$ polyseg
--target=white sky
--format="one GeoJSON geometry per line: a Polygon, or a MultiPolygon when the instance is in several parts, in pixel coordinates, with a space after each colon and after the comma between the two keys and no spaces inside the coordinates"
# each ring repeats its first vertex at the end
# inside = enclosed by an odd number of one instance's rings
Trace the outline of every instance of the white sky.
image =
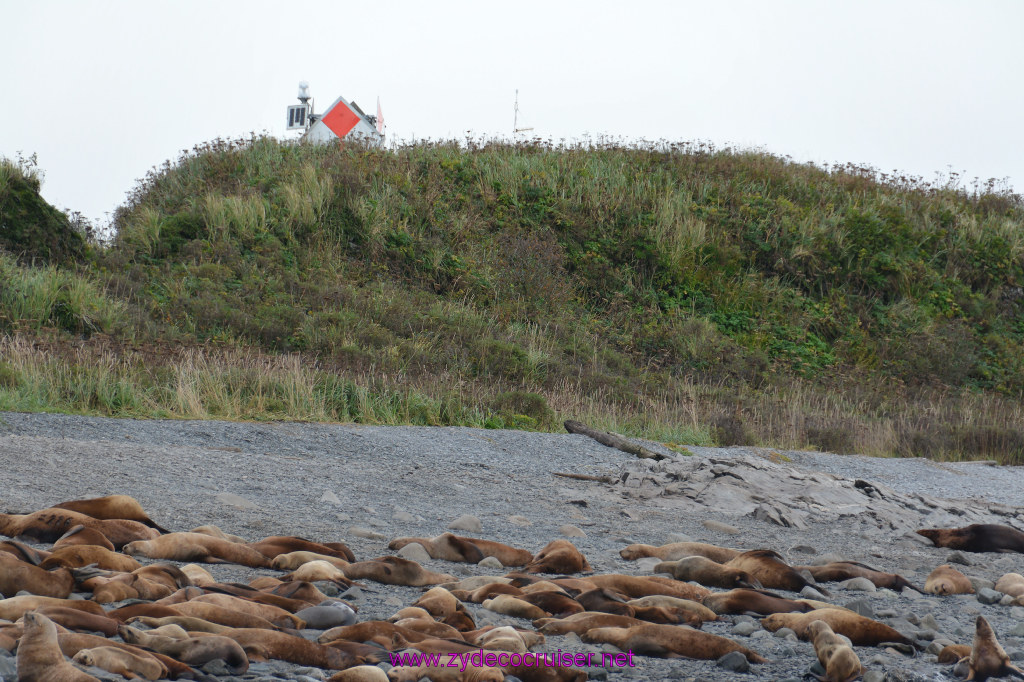
{"type": "Polygon", "coordinates": [[[378,1],[374,2],[158,0],[102,1],[0,0],[0,35],[5,52],[0,74],[0,156],[38,153],[46,198],[59,207],[79,211],[102,225],[146,170],[203,140],[261,130],[285,138],[286,106],[296,103],[297,81],[308,80],[319,111],[341,94],[372,114],[380,96],[390,139],[510,135],[515,91],[519,88],[521,123],[554,140],[604,135],[649,139],[690,140],[763,148],[801,160],[866,163],[886,171],[897,169],[934,180],[936,172],[965,171],[967,178],[1007,178],[1019,193],[1024,187],[1024,2],[1017,0],[760,0],[535,2],[378,1]]]}

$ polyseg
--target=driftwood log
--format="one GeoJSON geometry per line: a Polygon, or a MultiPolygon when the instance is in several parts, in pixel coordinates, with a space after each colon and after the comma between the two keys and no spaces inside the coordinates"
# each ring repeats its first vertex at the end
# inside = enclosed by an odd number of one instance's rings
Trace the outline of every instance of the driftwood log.
{"type": "Polygon", "coordinates": [[[564,421],[564,426],[569,433],[585,435],[604,445],[632,454],[639,458],[659,460],[666,459],[666,456],[655,452],[627,439],[612,433],[596,430],[578,421],[572,420],[564,421]]]}

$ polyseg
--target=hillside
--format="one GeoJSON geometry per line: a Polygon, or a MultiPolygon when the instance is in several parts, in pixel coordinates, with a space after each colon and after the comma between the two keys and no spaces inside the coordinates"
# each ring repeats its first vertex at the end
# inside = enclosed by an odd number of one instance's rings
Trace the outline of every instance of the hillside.
{"type": "Polygon", "coordinates": [[[14,294],[1,296],[7,359],[0,367],[0,409],[58,409],[116,415],[275,418],[556,429],[567,416],[671,442],[738,444],[938,457],[1024,458],[1024,207],[1019,197],[989,185],[965,190],[952,179],[941,186],[852,166],[827,169],[768,155],[684,145],[645,148],[424,144],[389,150],[302,146],[256,138],[201,146],[147,175],[115,217],[116,238],[77,269],[34,270],[6,259],[0,262],[14,294]],[[57,316],[52,307],[17,304],[45,273],[56,291],[78,291],[57,316]]]}

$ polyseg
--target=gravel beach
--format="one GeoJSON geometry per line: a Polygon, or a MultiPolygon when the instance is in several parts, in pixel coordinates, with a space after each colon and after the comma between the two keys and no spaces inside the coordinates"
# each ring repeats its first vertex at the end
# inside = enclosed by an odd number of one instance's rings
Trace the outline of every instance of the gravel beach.
{"type": "MultiPolygon", "coordinates": [[[[629,494],[630,471],[661,466],[601,445],[585,436],[441,427],[379,427],[315,424],[128,420],[40,414],[0,413],[0,481],[3,511],[28,512],[62,501],[117,493],[135,496],[155,521],[175,531],[212,523],[252,541],[268,535],[298,535],[314,540],[347,542],[360,560],[388,554],[387,541],[399,536],[437,536],[462,515],[479,521],[479,529],[460,532],[536,551],[567,532],[597,571],[650,575],[650,563],[623,561],[617,552],[630,542],[660,544],[684,538],[744,549],[773,548],[795,564],[810,564],[838,556],[902,574],[917,586],[934,567],[951,561],[974,582],[981,594],[943,597],[885,590],[859,591],[828,585],[832,602],[872,614],[923,645],[934,639],[970,644],[977,614],[987,617],[1013,660],[1024,660],[1024,608],[987,602],[993,582],[1006,572],[1024,572],[1024,554],[955,554],[903,529],[924,521],[960,526],[978,519],[1024,527],[1024,470],[981,463],[936,463],[921,459],[883,459],[810,452],[781,452],[750,448],[693,448],[687,457],[652,443],[644,443],[688,466],[730,467],[730,461],[767,463],[762,476],[787,476],[778,501],[800,511],[805,522],[790,527],[733,506],[721,495],[705,505],[700,497],[629,494]],[[793,483],[818,472],[847,480],[837,490],[854,490],[853,479],[877,485],[880,499],[895,500],[888,490],[909,497],[896,500],[909,514],[898,524],[879,523],[878,515],[819,512],[790,493],[793,483]],[[606,477],[626,483],[612,485],[555,476],[556,472],[606,477]],[[929,506],[927,496],[956,502],[929,506]]],[[[745,672],[727,670],[713,661],[635,657],[635,668],[591,669],[592,679],[802,679],[815,660],[811,644],[764,631],[756,619],[739,615],[704,625],[704,630],[733,638],[770,660],[745,672]]],[[[953,679],[951,669],[923,650],[911,656],[892,649],[857,647],[868,680],[953,679]]],[[[416,599],[421,589],[368,584],[355,595],[361,620],[384,618],[416,599]]],[[[273,664],[250,674],[247,679],[321,677],[320,671],[273,664]]],[[[430,559],[425,567],[460,577],[502,572],[430,559]]],[[[602,651],[570,637],[550,637],[543,650],[602,651]]],[[[230,565],[210,568],[219,580],[247,580],[260,572],[230,565]]],[[[479,624],[529,623],[467,605],[479,624]]]]}

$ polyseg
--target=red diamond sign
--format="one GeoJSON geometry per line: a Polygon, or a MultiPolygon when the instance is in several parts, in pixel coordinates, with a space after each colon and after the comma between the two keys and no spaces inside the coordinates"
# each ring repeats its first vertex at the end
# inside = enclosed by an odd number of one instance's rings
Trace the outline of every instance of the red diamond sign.
{"type": "Polygon", "coordinates": [[[359,116],[347,107],[343,101],[339,101],[335,106],[322,117],[322,122],[333,132],[340,138],[344,138],[355,126],[360,120],[359,116]]]}

